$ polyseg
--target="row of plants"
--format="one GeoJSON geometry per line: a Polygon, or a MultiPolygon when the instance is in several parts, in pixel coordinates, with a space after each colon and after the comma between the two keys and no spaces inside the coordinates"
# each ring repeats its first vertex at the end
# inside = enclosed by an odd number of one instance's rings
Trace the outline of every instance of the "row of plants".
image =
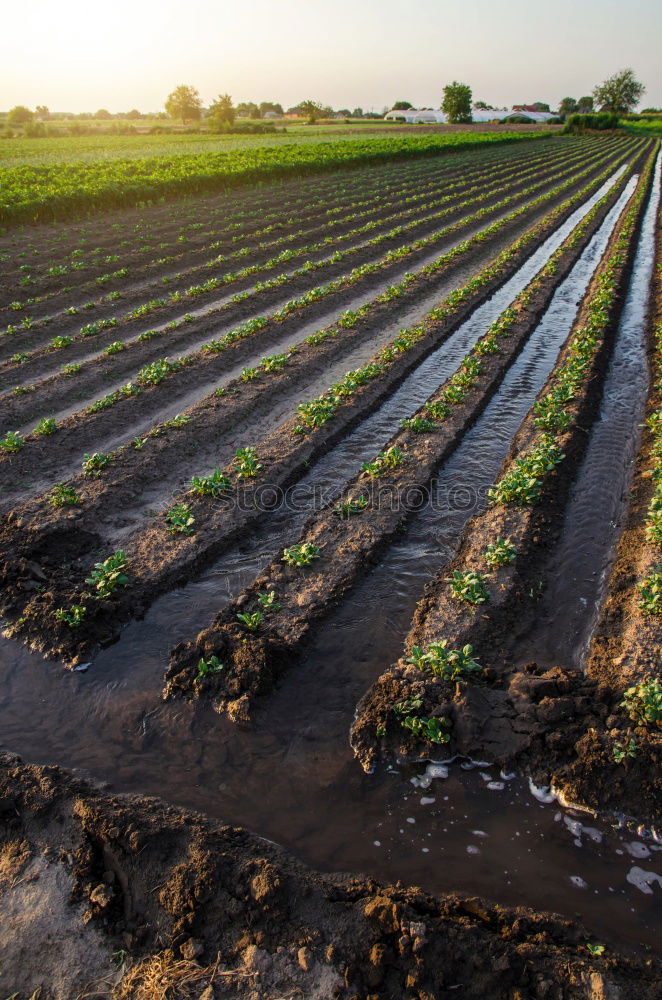
{"type": "Polygon", "coordinates": [[[39,167],[22,166],[3,170],[3,187],[0,202],[0,224],[7,226],[23,222],[39,222],[67,218],[86,212],[127,206],[179,195],[226,190],[263,180],[370,164],[408,157],[432,156],[462,148],[475,148],[487,143],[514,143],[529,140],[531,134],[495,133],[455,133],[447,135],[432,135],[324,143],[319,145],[290,145],[277,148],[257,148],[226,153],[211,153],[140,160],[118,160],[39,167]]]}
{"type": "MultiPolygon", "coordinates": [[[[48,345],[47,350],[63,349],[118,325],[124,326],[161,312],[183,302],[192,301],[280,265],[283,261],[277,256],[268,260],[218,277],[213,277],[200,284],[141,302],[124,315],[108,317],[84,325],[78,333],[57,338],[48,345]]],[[[454,205],[455,195],[441,198],[440,203],[452,202],[449,207],[433,213],[426,219],[416,219],[372,238],[344,251],[337,250],[330,256],[317,261],[307,260],[293,272],[283,272],[272,279],[258,282],[253,288],[233,297],[230,304],[252,299],[257,294],[282,288],[313,272],[336,266],[356,254],[363,253],[370,247],[376,247],[403,236],[409,231],[442,218],[446,215],[472,205],[474,199],[467,199],[454,205]]],[[[417,240],[406,248],[409,254],[434,245],[436,241],[474,220],[472,215],[468,220],[461,220],[454,229],[447,227],[422,240],[417,240]]],[[[522,198],[543,186],[549,173],[555,178],[571,167],[575,160],[564,155],[561,159],[563,169],[553,175],[553,163],[546,171],[537,172],[539,181],[521,192],[522,198]]],[[[483,186],[470,187],[468,192],[480,193],[480,200],[510,189],[513,182],[518,180],[517,174],[510,177],[508,184],[486,192],[483,186]]],[[[479,218],[497,210],[518,198],[514,194],[493,206],[483,206],[479,218]]],[[[303,247],[293,258],[324,250],[329,240],[303,247]]],[[[42,348],[38,347],[27,354],[14,355],[13,362],[22,365],[31,358],[41,354],[42,348]]],[[[23,319],[20,329],[30,329],[32,339],[35,328],[45,324],[30,320],[27,328],[23,319]]],[[[169,325],[170,330],[176,329],[187,321],[185,316],[169,325]]],[[[13,336],[18,330],[12,323],[4,333],[13,336]]],[[[394,260],[387,255],[382,266],[386,266],[394,260]]],[[[529,176],[526,170],[522,176],[529,176]]]]}
{"type": "MultiPolygon", "coordinates": [[[[645,532],[646,538],[655,555],[638,587],[639,594],[638,607],[646,615],[662,615],[662,406],[650,412],[646,420],[645,431],[650,440],[650,451],[652,462],[650,473],[653,484],[653,494],[647,511],[645,532]]],[[[662,322],[658,321],[653,332],[655,349],[653,357],[652,390],[658,397],[662,390],[662,322]]],[[[662,261],[658,257],[656,264],[656,286],[659,294],[662,287],[662,261]]]]}
{"type": "MultiPolygon", "coordinates": [[[[186,238],[180,234],[173,245],[161,242],[154,248],[159,257],[146,266],[171,265],[182,258],[182,246],[186,247],[185,257],[208,255],[211,251],[250,243],[229,254],[222,254],[186,269],[185,273],[243,256],[263,237],[278,234],[280,238],[260,241],[256,249],[265,249],[293,241],[307,232],[335,228],[353,220],[384,212],[387,205],[403,209],[424,201],[436,192],[469,185],[472,176],[493,170],[495,175],[512,169],[512,158],[503,157],[503,162],[482,164],[482,159],[467,164],[467,168],[453,184],[444,172],[436,171],[427,183],[420,183],[429,171],[422,173],[419,167],[411,178],[393,178],[385,185],[380,172],[374,180],[363,178],[360,186],[349,190],[354,196],[347,199],[347,188],[342,188],[342,199],[333,191],[317,194],[313,202],[319,209],[313,213],[310,198],[297,198],[294,202],[302,202],[295,216],[283,219],[284,205],[269,213],[256,207],[251,213],[241,213],[254,217],[259,226],[220,240],[219,235],[236,227],[229,219],[224,219],[223,227],[197,234],[195,248],[191,247],[186,238]],[[163,250],[178,250],[177,256],[163,256],[163,250]],[[305,218],[314,224],[312,228],[300,228],[305,218]],[[299,229],[282,235],[289,225],[299,225],[299,229]],[[277,220],[265,226],[270,219],[277,220]]],[[[73,272],[80,272],[96,265],[103,273],[97,276],[91,287],[95,290],[117,277],[126,276],[108,268],[119,261],[118,253],[104,254],[103,247],[95,247],[90,251],[74,250],[67,264],[49,263],[45,277],[51,279],[73,272]]],[[[32,290],[37,283],[29,264],[21,264],[14,279],[19,287],[30,286],[32,290]]],[[[31,297],[27,302],[16,300],[10,304],[11,311],[19,311],[29,305],[41,303],[53,295],[74,290],[59,283],[58,291],[50,296],[31,297]]],[[[142,242],[139,251],[127,254],[126,247],[132,247],[132,240],[121,240],[112,249],[122,249],[124,261],[153,250],[151,245],[142,242]]],[[[518,164],[524,159],[524,166],[542,161],[545,154],[539,154],[518,159],[518,164]]],[[[557,151],[557,156],[567,153],[563,147],[557,151]]],[[[90,288],[89,284],[77,287],[79,291],[90,288]]],[[[184,275],[177,273],[173,277],[177,280],[184,275]]],[[[128,272],[126,265],[121,271],[128,272]]]]}
{"type": "MultiPolygon", "coordinates": [[[[457,246],[417,272],[408,274],[398,285],[392,286],[356,311],[344,314],[336,325],[321,330],[306,339],[309,346],[321,344],[341,331],[350,330],[377,308],[395,300],[464,255],[527,210],[525,205],[457,246]]],[[[231,331],[218,341],[213,341],[206,345],[195,355],[188,355],[174,362],[162,359],[152,362],[149,368],[159,370],[161,377],[157,380],[146,381],[140,372],[129,382],[91,404],[86,411],[88,416],[140,394],[148,384],[152,387],[182,371],[204,362],[205,355],[214,354],[227,349],[240,340],[253,337],[267,325],[267,318],[258,317],[231,331]]],[[[426,335],[425,323],[402,335],[380,360],[388,361],[426,335]]],[[[301,412],[302,422],[299,433],[309,419],[316,420],[315,414],[320,407],[331,413],[327,400],[313,401],[301,412]]],[[[279,323],[303,304],[304,296],[281,308],[270,318],[279,323]]],[[[475,283],[471,288],[457,291],[451,299],[461,302],[465,295],[470,294],[490,277],[483,274],[481,281],[474,279],[475,283]]],[[[257,369],[246,369],[240,381],[264,375],[269,369],[265,366],[257,369]]],[[[561,185],[536,200],[535,204],[542,204],[568,185],[561,185]]],[[[595,184],[609,176],[620,162],[620,158],[602,173],[595,184]]],[[[428,317],[432,322],[444,317],[439,310],[433,310],[428,317]]],[[[374,377],[380,370],[368,366],[366,370],[368,377],[374,377]]],[[[455,301],[451,301],[440,308],[453,308],[455,301]]],[[[84,412],[76,418],[79,422],[86,419],[84,412]]],[[[79,375],[80,369],[69,374],[79,375]]],[[[90,367],[94,362],[89,362],[85,367],[90,367]]],[[[234,388],[230,382],[228,388],[234,388]]]]}
{"type": "MultiPolygon", "coordinates": [[[[183,553],[180,546],[203,529],[207,534],[204,540],[196,536],[199,553],[201,544],[217,544],[221,524],[218,519],[218,499],[245,482],[261,482],[269,471],[269,443],[265,442],[263,447],[247,446],[239,450],[235,459],[228,468],[216,470],[208,477],[196,477],[189,491],[181,496],[163,515],[161,541],[155,541],[159,534],[159,522],[152,522],[148,530],[150,551],[159,553],[159,571],[170,572],[169,562],[181,560],[183,553]],[[209,534],[209,526],[216,524],[212,531],[213,539],[209,534]],[[166,538],[171,538],[171,545],[166,544],[166,538]]],[[[435,423],[443,419],[443,407],[459,403],[459,392],[466,392],[474,382],[480,371],[480,361],[485,354],[494,353],[494,341],[502,333],[506,335],[506,316],[501,329],[491,328],[476,352],[466,360],[458,375],[448,387],[451,395],[435,401],[437,406],[424,414],[428,420],[433,413],[435,423]]],[[[279,433],[280,440],[292,434],[290,450],[295,455],[301,436],[296,431],[298,419],[287,424],[279,433]]],[[[499,274],[513,255],[507,249],[497,259],[501,266],[487,268],[483,276],[486,280],[499,274]]],[[[348,395],[342,399],[346,402],[367,383],[361,377],[355,378],[356,373],[347,373],[350,377],[347,383],[348,395]]],[[[388,468],[398,466],[400,457],[396,451],[377,459],[376,471],[383,465],[388,468]]],[[[347,510],[340,512],[349,516],[367,507],[359,498],[350,498],[347,510]]],[[[532,230],[537,234],[549,227],[562,209],[555,210],[532,230]]],[[[140,544],[140,532],[129,546],[133,551],[139,549],[144,553],[148,543],[140,544]]],[[[394,365],[401,352],[397,350],[379,373],[385,376],[388,365],[394,365]]],[[[515,243],[521,249],[533,238],[527,234],[515,243]]],[[[442,322],[452,314],[449,308],[440,314],[442,322]]],[[[281,468],[288,469],[281,451],[279,461],[281,468]]],[[[77,596],[72,603],[81,604],[77,596]]],[[[366,469],[366,474],[370,475],[371,469],[366,469]]],[[[308,462],[305,458],[301,468],[308,462]]],[[[81,491],[75,490],[77,497],[81,491]]]]}
{"type": "MultiPolygon", "coordinates": [[[[574,331],[561,363],[557,365],[544,391],[535,402],[533,408],[535,431],[525,448],[511,462],[488,494],[491,506],[533,507],[540,501],[546,481],[564,459],[563,440],[576,422],[577,410],[573,403],[582,396],[587,381],[592,377],[594,360],[610,325],[619,287],[619,279],[628,256],[632,250],[632,236],[638,220],[643,200],[647,197],[656,155],[655,151],[648,159],[634,194],[619,226],[617,235],[597,273],[591,290],[583,306],[583,323],[574,331]]],[[[449,582],[450,590],[454,597],[473,605],[483,604],[489,600],[488,573],[456,570],[449,582]]],[[[511,563],[517,551],[511,546],[511,563]]],[[[502,543],[504,539],[496,538],[494,544],[502,543]]]]}
{"type": "MultiPolygon", "coordinates": [[[[524,311],[546,280],[545,297],[548,302],[562,277],[555,278],[562,260],[568,269],[591,234],[593,225],[617,198],[628,177],[623,177],[587,214],[529,284],[493,324],[462,361],[456,373],[418,409],[374,460],[362,462],[361,471],[344,489],[337,504],[309,520],[297,543],[286,548],[198,637],[195,644],[174,651],[168,676],[168,693],[199,693],[212,691],[217,709],[226,708],[233,718],[238,711],[237,697],[243,700],[242,718],[248,710],[247,699],[264,688],[276,666],[269,651],[277,650],[277,659],[289,661],[317,617],[355,580],[375,550],[401,525],[408,513],[392,505],[392,499],[406,489],[424,488],[436,467],[483,405],[535,323],[537,317],[524,311]],[[239,651],[243,663],[242,634],[262,645],[249,676],[242,665],[239,679],[233,667],[234,649],[239,651]],[[380,509],[379,494],[372,486],[377,483],[388,488],[387,509],[380,509]],[[500,339],[510,337],[517,323],[518,335],[506,352],[501,351],[500,339]],[[454,426],[448,424],[454,409],[464,407],[454,426]],[[210,670],[208,655],[212,648],[218,668],[210,670]],[[272,595],[268,614],[263,607],[268,595],[272,595]],[[305,604],[300,597],[302,586],[306,595],[305,604]]],[[[444,640],[425,651],[415,645],[409,661],[432,675],[454,680],[480,669],[469,645],[462,650],[449,650],[444,640]]],[[[446,719],[418,714],[423,702],[402,701],[392,707],[399,724],[431,742],[447,742],[450,737],[446,719]]],[[[353,371],[334,387],[336,406],[362,382],[353,371]]],[[[486,555],[494,566],[510,560],[515,552],[501,539],[486,555]]],[[[321,426],[327,421],[325,413],[317,413],[310,426],[321,426]]],[[[223,488],[230,489],[229,478],[223,488]]]]}
{"type": "MultiPolygon", "coordinates": [[[[23,241],[15,231],[11,243],[16,252],[0,254],[0,265],[15,260],[28,261],[30,252],[35,259],[58,250],[60,257],[50,261],[48,266],[79,261],[89,250],[88,244],[94,240],[93,253],[104,253],[117,248],[137,248],[139,258],[145,246],[156,241],[164,249],[176,250],[183,244],[214,239],[218,233],[225,232],[240,240],[245,237],[244,228],[250,233],[257,219],[261,227],[274,220],[267,228],[270,232],[287,222],[310,215],[331,215],[336,209],[333,199],[348,192],[351,197],[362,190],[376,197],[409,180],[443,173],[450,178],[478,162],[530,157],[529,144],[507,147],[488,147],[463,153],[457,151],[450,157],[408,161],[394,161],[379,170],[346,173],[340,184],[337,177],[301,177],[294,186],[278,187],[278,207],[274,209],[274,190],[272,186],[254,188],[249,199],[243,194],[231,199],[180,202],[175,215],[162,209],[136,220],[135,216],[124,222],[118,220],[100,227],[98,220],[40,232],[39,241],[28,231],[23,241]],[[290,213],[289,219],[283,220],[284,213],[290,213]],[[77,238],[78,246],[72,247],[77,238]]],[[[544,144],[539,141],[530,144],[536,155],[544,144]]],[[[10,272],[3,272],[2,277],[10,277],[10,272]]]]}

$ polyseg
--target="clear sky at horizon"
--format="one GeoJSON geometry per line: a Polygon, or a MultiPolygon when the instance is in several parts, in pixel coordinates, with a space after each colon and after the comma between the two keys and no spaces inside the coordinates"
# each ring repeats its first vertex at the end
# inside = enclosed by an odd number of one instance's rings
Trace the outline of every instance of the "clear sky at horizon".
{"type": "Polygon", "coordinates": [[[162,110],[166,96],[179,82],[196,86],[206,105],[220,92],[229,92],[235,100],[273,100],[288,106],[308,97],[338,107],[380,110],[400,98],[419,106],[439,106],[443,85],[455,78],[472,86],[474,98],[499,106],[541,100],[556,105],[563,96],[581,97],[614,71],[630,66],[647,88],[641,105],[662,107],[662,4],[657,0],[557,0],[552,4],[531,0],[351,0],[323,4],[302,0],[244,0],[239,4],[218,0],[113,0],[108,6],[84,0],[32,0],[24,7],[17,3],[3,12],[4,45],[0,71],[0,107],[3,111],[17,104],[45,104],[53,111],[162,110]]]}

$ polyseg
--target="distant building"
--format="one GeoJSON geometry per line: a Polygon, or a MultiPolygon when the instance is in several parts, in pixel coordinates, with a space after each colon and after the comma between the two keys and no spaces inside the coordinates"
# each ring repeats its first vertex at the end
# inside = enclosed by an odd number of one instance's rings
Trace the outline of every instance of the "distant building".
{"type": "MultiPolygon", "coordinates": [[[[533,123],[543,123],[557,116],[550,113],[531,110],[515,110],[511,111],[472,109],[472,119],[474,123],[484,123],[500,121],[506,121],[511,117],[524,118],[533,123]]],[[[413,124],[446,124],[448,120],[447,115],[441,111],[426,109],[419,110],[415,109],[393,110],[384,115],[385,120],[402,121],[413,124]]]]}

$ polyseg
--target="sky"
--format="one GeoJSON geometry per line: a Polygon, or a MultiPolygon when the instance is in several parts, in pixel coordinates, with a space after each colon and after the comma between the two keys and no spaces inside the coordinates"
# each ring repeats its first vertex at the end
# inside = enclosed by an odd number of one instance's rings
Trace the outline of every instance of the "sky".
{"type": "Polygon", "coordinates": [[[658,0],[506,0],[334,0],[324,3],[314,0],[152,0],[27,0],[25,5],[13,3],[3,11],[3,51],[0,66],[0,109],[45,104],[53,111],[161,111],[168,93],[181,82],[198,88],[205,105],[225,91],[236,101],[277,101],[288,107],[308,97],[337,108],[380,110],[401,98],[417,106],[439,107],[444,84],[456,79],[472,86],[473,96],[496,106],[543,101],[555,106],[563,96],[581,97],[618,69],[631,66],[646,88],[642,106],[662,107],[662,3],[658,0]]]}

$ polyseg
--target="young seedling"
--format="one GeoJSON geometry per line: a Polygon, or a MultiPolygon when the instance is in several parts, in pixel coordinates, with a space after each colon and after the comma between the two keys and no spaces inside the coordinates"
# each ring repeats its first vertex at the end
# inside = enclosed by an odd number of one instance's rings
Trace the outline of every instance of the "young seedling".
{"type": "Polygon", "coordinates": [[[486,585],[486,579],[484,575],[471,571],[463,571],[455,570],[451,577],[447,578],[453,597],[475,606],[485,602],[490,598],[486,585]]]}
{"type": "Polygon", "coordinates": [[[21,450],[25,443],[23,438],[19,432],[15,431],[9,431],[1,441],[0,439],[0,447],[4,452],[11,453],[15,453],[21,450]]]}
{"type": "Polygon", "coordinates": [[[338,504],[334,509],[334,513],[338,515],[342,519],[347,519],[355,515],[363,513],[368,508],[368,499],[365,495],[358,498],[345,501],[338,504]]]}
{"type": "Polygon", "coordinates": [[[630,737],[628,741],[616,741],[612,749],[612,755],[615,763],[620,764],[626,758],[636,759],[638,752],[638,747],[634,738],[630,737]]]}
{"type": "Polygon", "coordinates": [[[504,566],[511,563],[514,559],[516,555],[516,548],[511,542],[509,538],[505,539],[498,537],[496,541],[488,545],[484,553],[485,562],[489,566],[494,568],[504,566]]]}
{"type": "Polygon", "coordinates": [[[403,463],[405,459],[404,453],[396,446],[392,446],[386,451],[378,454],[374,461],[362,463],[361,469],[371,478],[379,478],[388,471],[397,467],[403,463]]]}
{"type": "Polygon", "coordinates": [[[103,453],[95,453],[91,454],[85,454],[82,466],[84,476],[98,476],[103,469],[111,462],[111,456],[103,453]]]}
{"type": "Polygon", "coordinates": [[[662,685],[656,677],[641,682],[627,689],[624,693],[624,698],[619,707],[625,708],[631,720],[639,724],[658,729],[662,728],[662,685]]]}
{"type": "Polygon", "coordinates": [[[191,506],[184,502],[176,503],[166,514],[166,519],[169,526],[168,530],[172,534],[176,534],[180,533],[186,535],[193,535],[195,519],[191,512],[191,506]]]}
{"type": "Polygon", "coordinates": [[[418,645],[412,647],[411,655],[406,662],[415,666],[422,671],[429,671],[445,680],[455,680],[461,676],[482,670],[480,664],[474,659],[471,645],[466,645],[460,650],[448,650],[448,640],[430,643],[427,653],[418,645]]]}
{"type": "Polygon", "coordinates": [[[263,467],[258,460],[256,449],[251,445],[246,447],[237,449],[234,465],[238,476],[246,479],[255,477],[263,467]]]}
{"type": "Polygon", "coordinates": [[[43,417],[34,430],[35,435],[42,437],[53,434],[56,430],[56,422],[54,418],[49,418],[43,417]]]}
{"type": "Polygon", "coordinates": [[[79,627],[82,623],[86,614],[86,610],[85,606],[73,604],[69,610],[62,608],[56,609],[55,614],[56,620],[64,623],[73,628],[79,627]]]}
{"type": "Polygon", "coordinates": [[[237,620],[248,630],[252,632],[256,632],[264,621],[264,616],[260,610],[253,613],[237,613],[236,616],[237,620]]]}
{"type": "Polygon", "coordinates": [[[225,669],[225,665],[221,663],[217,656],[213,655],[206,660],[204,658],[200,658],[197,665],[197,678],[201,679],[211,675],[217,674],[225,669]]]}
{"type": "Polygon", "coordinates": [[[309,565],[319,557],[321,550],[311,543],[306,542],[294,545],[284,549],[282,559],[290,566],[303,567],[309,565]]]}
{"type": "Polygon", "coordinates": [[[119,550],[103,561],[95,564],[90,576],[86,578],[85,582],[93,586],[96,592],[93,596],[97,599],[107,599],[120,587],[128,585],[128,577],[126,573],[128,562],[124,551],[119,550]]]}
{"type": "Polygon", "coordinates": [[[200,496],[218,496],[229,489],[231,485],[230,481],[217,467],[208,477],[200,477],[194,476],[191,481],[191,488],[193,492],[200,496]]]}
{"type": "Polygon", "coordinates": [[[281,609],[281,605],[277,598],[277,594],[276,591],[269,591],[258,593],[257,597],[259,605],[266,611],[271,611],[276,612],[281,609]]]}
{"type": "Polygon", "coordinates": [[[433,420],[418,416],[416,417],[404,419],[401,423],[401,428],[411,430],[415,433],[420,434],[435,431],[437,427],[433,420]]]}
{"type": "Polygon", "coordinates": [[[652,569],[648,575],[638,587],[640,594],[640,598],[638,602],[639,608],[646,614],[662,614],[662,562],[652,569]]]}
{"type": "Polygon", "coordinates": [[[56,485],[49,495],[49,501],[52,507],[59,508],[78,505],[82,502],[78,493],[73,488],[62,483],[56,485]]]}
{"type": "Polygon", "coordinates": [[[69,363],[63,367],[62,371],[68,376],[73,376],[79,373],[81,369],[81,363],[69,363]]]}
{"type": "Polygon", "coordinates": [[[113,355],[121,352],[125,349],[125,345],[119,341],[115,341],[110,344],[105,350],[106,355],[113,355]]]}
{"type": "Polygon", "coordinates": [[[402,725],[409,730],[416,736],[422,739],[435,744],[447,744],[450,740],[450,734],[446,730],[450,725],[446,718],[407,716],[402,716],[401,721],[402,725]]]}

